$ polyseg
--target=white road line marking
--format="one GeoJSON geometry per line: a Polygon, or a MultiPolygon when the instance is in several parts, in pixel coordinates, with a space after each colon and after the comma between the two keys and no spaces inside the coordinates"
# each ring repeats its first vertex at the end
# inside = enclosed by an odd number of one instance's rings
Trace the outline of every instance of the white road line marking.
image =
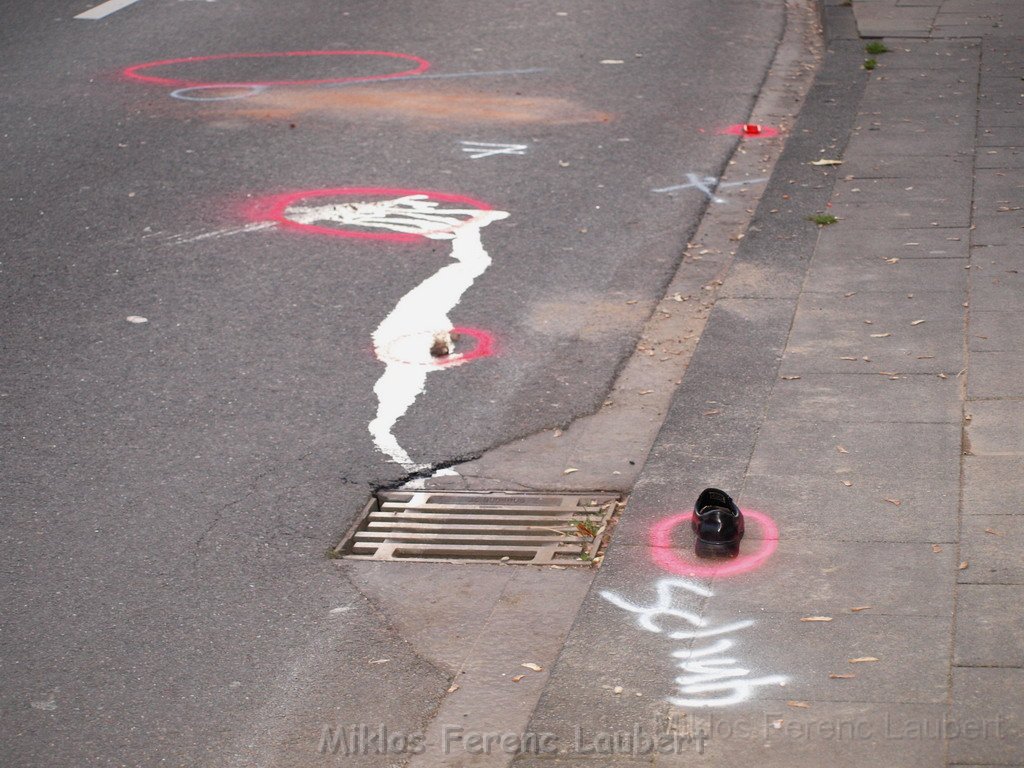
{"type": "Polygon", "coordinates": [[[91,20],[99,20],[120,10],[138,1],[136,0],[109,0],[73,17],[76,19],[91,20]]]}

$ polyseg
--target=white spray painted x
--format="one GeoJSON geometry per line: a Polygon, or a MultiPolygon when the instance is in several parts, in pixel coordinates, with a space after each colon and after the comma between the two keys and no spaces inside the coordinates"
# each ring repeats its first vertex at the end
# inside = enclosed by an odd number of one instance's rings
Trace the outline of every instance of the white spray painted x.
{"type": "Polygon", "coordinates": [[[430,354],[431,342],[438,334],[449,335],[453,327],[447,313],[456,307],[464,293],[492,262],[482,244],[481,231],[489,223],[509,217],[507,211],[445,208],[422,193],[391,200],[312,206],[295,206],[288,209],[287,217],[299,223],[310,224],[320,221],[331,221],[350,227],[380,228],[396,232],[420,235],[433,240],[451,240],[454,263],[447,265],[402,297],[373,333],[373,341],[378,358],[386,364],[385,371],[373,387],[378,400],[377,416],[369,423],[369,430],[378,449],[409,472],[423,471],[431,465],[415,463],[393,434],[394,425],[408,410],[423,391],[428,373],[463,363],[458,354],[448,355],[442,368],[430,354]]]}
{"type": "MultiPolygon", "coordinates": [[[[740,667],[737,659],[717,656],[733,648],[734,640],[719,638],[709,646],[680,649],[672,653],[673,658],[678,659],[677,667],[686,673],[674,678],[681,696],[669,697],[668,701],[678,707],[708,708],[728,706],[749,699],[757,687],[769,685],[785,685],[787,678],[777,675],[749,678],[750,670],[740,667]]],[[[601,591],[601,596],[616,606],[637,615],[637,624],[641,629],[659,634],[667,631],[668,637],[679,640],[694,640],[713,637],[747,628],[755,623],[748,619],[710,627],[707,620],[691,610],[676,605],[676,590],[706,598],[714,595],[711,591],[697,583],[681,579],[663,579],[655,584],[657,601],[648,607],[636,605],[609,591],[601,591]],[[675,619],[690,626],[669,631],[658,622],[675,619]]]]}

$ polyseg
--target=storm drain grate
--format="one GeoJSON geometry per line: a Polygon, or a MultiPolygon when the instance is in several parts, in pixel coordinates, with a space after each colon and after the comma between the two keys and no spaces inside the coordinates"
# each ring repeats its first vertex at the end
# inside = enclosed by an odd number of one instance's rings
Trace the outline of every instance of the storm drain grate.
{"type": "Polygon", "coordinates": [[[362,520],[355,529],[335,550],[335,556],[383,561],[473,562],[494,561],[549,565],[588,565],[593,563],[607,537],[609,524],[622,503],[618,495],[606,493],[586,494],[547,494],[543,493],[396,491],[378,493],[367,503],[362,520]]]}

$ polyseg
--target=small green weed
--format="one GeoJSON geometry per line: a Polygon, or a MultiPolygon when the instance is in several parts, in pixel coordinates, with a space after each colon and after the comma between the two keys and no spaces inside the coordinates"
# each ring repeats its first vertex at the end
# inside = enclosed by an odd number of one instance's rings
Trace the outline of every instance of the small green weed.
{"type": "Polygon", "coordinates": [[[820,226],[827,226],[836,223],[839,219],[835,216],[830,214],[815,214],[807,217],[807,219],[820,226]]]}
{"type": "Polygon", "coordinates": [[[868,58],[870,59],[865,60],[863,64],[864,69],[869,71],[873,70],[878,66],[878,62],[873,58],[868,58]]]}
{"type": "Polygon", "coordinates": [[[881,41],[874,40],[869,42],[865,46],[865,51],[871,55],[877,55],[886,53],[891,50],[881,41]]]}

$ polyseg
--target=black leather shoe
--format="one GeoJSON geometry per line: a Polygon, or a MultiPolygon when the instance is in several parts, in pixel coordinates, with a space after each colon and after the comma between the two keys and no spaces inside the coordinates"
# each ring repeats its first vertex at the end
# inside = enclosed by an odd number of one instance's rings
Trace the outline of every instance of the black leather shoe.
{"type": "Polygon", "coordinates": [[[745,528],[742,514],[729,495],[717,488],[706,488],[699,496],[695,504],[692,519],[692,527],[697,536],[695,551],[698,557],[736,557],[739,552],[739,547],[745,528]]]}

